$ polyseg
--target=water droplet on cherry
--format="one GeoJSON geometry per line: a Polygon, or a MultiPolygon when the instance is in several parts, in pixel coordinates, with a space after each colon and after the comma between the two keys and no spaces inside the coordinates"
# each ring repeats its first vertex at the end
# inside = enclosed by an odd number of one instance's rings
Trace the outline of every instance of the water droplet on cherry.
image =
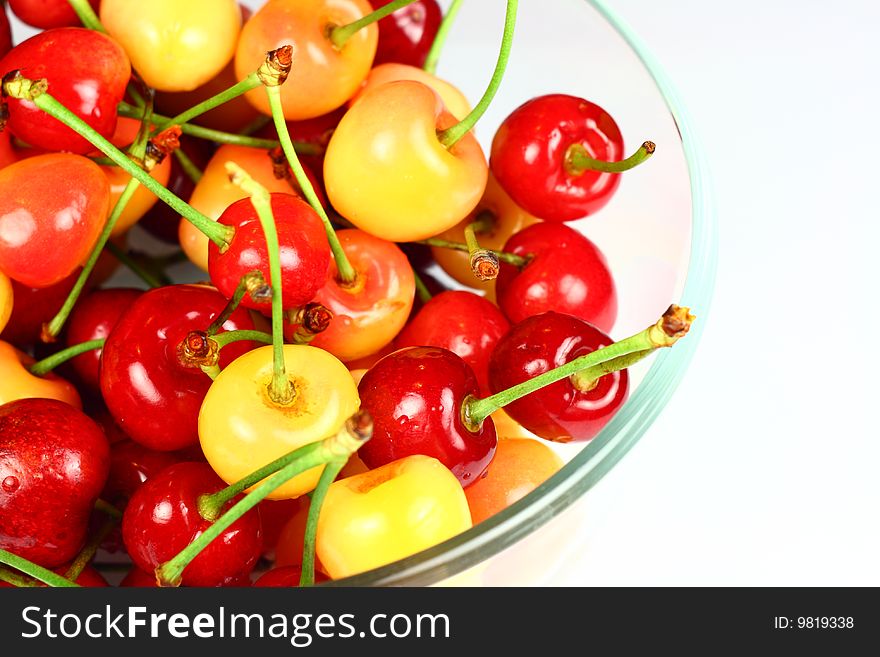
{"type": "Polygon", "coordinates": [[[15,492],[19,487],[20,483],[18,478],[10,475],[4,478],[2,482],[2,488],[4,492],[11,493],[15,492]]]}

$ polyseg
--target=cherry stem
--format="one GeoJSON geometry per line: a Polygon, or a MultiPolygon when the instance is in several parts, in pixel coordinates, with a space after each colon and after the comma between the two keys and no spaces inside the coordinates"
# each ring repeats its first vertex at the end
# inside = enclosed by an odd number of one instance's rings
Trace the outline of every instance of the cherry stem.
{"type": "Polygon", "coordinates": [[[2,549],[0,549],[0,563],[5,564],[52,587],[79,587],[79,585],[57,574],[19,556],[2,549]]]}
{"type": "Polygon", "coordinates": [[[469,223],[464,230],[464,234],[469,253],[469,263],[473,274],[481,281],[488,281],[493,280],[497,277],[500,270],[500,261],[497,255],[493,252],[480,246],[476,237],[475,231],[476,223],[469,223]]]}
{"type": "Polygon", "coordinates": [[[290,455],[291,461],[268,478],[229,509],[182,551],[173,558],[156,569],[157,580],[161,586],[178,586],[184,569],[202,550],[230,526],[280,486],[296,476],[312,468],[331,463],[345,463],[353,453],[372,436],[372,420],[366,411],[360,411],[346,421],[337,434],[303,447],[290,455]]]}
{"type": "Polygon", "coordinates": [[[281,146],[296,180],[307,201],[320,218],[324,226],[328,241],[337,269],[339,282],[344,286],[352,286],[357,278],[357,273],[351,265],[325,210],[318,199],[313,187],[302,166],[293,145],[283,113],[280,86],[266,86],[266,90],[269,100],[275,126],[281,142],[281,146]]]}
{"type": "Polygon", "coordinates": [[[124,514],[117,507],[105,500],[98,498],[95,503],[95,510],[100,512],[120,522],[124,514]]]}
{"type": "Polygon", "coordinates": [[[565,171],[571,176],[578,176],[587,171],[595,171],[611,173],[620,173],[636,167],[651,157],[655,151],[656,147],[653,141],[645,141],[635,153],[626,159],[614,162],[599,160],[592,158],[584,146],[579,143],[574,143],[567,149],[564,164],[565,171]]]}
{"type": "Polygon", "coordinates": [[[655,324],[635,335],[587,354],[558,367],[484,399],[468,397],[462,405],[462,418],[465,425],[475,430],[480,426],[487,417],[497,410],[539,389],[573,375],[582,370],[635,353],[663,347],[670,347],[688,332],[695,318],[688,309],[672,305],[655,324]]]}
{"type": "Polygon", "coordinates": [[[259,75],[255,71],[239,82],[211,97],[197,104],[183,112],[171,118],[164,118],[156,121],[157,125],[153,132],[154,134],[171,125],[183,125],[199,116],[212,110],[262,85],[259,75]]]}
{"type": "Polygon", "coordinates": [[[507,0],[507,7],[503,37],[498,59],[494,72],[486,91],[481,99],[471,112],[460,122],[444,130],[438,132],[438,139],[443,146],[450,149],[473,128],[489,107],[499,88],[505,73],[511,50],[518,6],[518,0],[507,0]]]}
{"type": "Polygon", "coordinates": [[[296,310],[287,312],[287,322],[298,326],[290,339],[293,344],[303,345],[311,343],[314,338],[328,328],[333,318],[333,313],[327,308],[321,304],[312,302],[296,310]]]}
{"type": "Polygon", "coordinates": [[[85,568],[91,561],[94,557],[102,543],[117,525],[117,521],[113,518],[107,518],[97,532],[88,541],[73,561],[63,576],[69,580],[75,582],[85,568]]]}
{"type": "Polygon", "coordinates": [[[17,588],[31,588],[37,586],[37,582],[31,578],[25,576],[5,567],[0,567],[0,580],[9,584],[17,588]]]}
{"type": "Polygon", "coordinates": [[[311,495],[304,536],[300,587],[314,586],[315,568],[316,538],[319,515],[329,488],[345,465],[346,461],[341,460],[333,461],[327,464],[322,472],[318,483],[311,495]]]}
{"type": "Polygon", "coordinates": [[[359,19],[346,25],[333,27],[329,31],[329,38],[335,48],[341,51],[348,40],[358,31],[388,16],[394,12],[416,1],[417,0],[393,0],[393,1],[381,7],[359,19]]]}
{"type": "Polygon", "coordinates": [[[59,335],[82,292],[91,274],[119,219],[128,203],[140,185],[136,178],[131,178],[116,203],[88,259],[80,272],[76,282],[67,297],[62,307],[49,323],[44,325],[42,336],[43,342],[52,342],[59,335]]]}
{"type": "Polygon", "coordinates": [[[225,168],[232,182],[250,196],[251,202],[259,218],[266,241],[269,260],[270,280],[272,292],[273,377],[269,385],[269,397],[276,403],[286,405],[293,401],[295,390],[287,376],[283,346],[283,309],[280,246],[269,192],[243,169],[233,162],[227,162],[225,168]]]}
{"type": "Polygon", "coordinates": [[[17,74],[13,76],[7,75],[3,80],[3,92],[12,97],[33,102],[37,107],[76,132],[105,154],[115,163],[185,218],[219,247],[222,252],[227,248],[235,230],[213,221],[168,190],[101,135],[47,92],[46,80],[32,81],[17,74]]]}
{"type": "Polygon", "coordinates": [[[579,371],[571,375],[570,379],[575,389],[582,392],[587,392],[595,388],[601,378],[607,374],[626,369],[654,353],[655,349],[647,349],[630,354],[618,357],[600,364],[579,371]]]}
{"type": "Polygon", "coordinates": [[[462,5],[463,0],[453,0],[442,21],[428,54],[423,68],[427,73],[435,74],[440,55],[452,26],[462,5]]]}
{"type": "Polygon", "coordinates": [[[138,161],[142,162],[145,158],[147,146],[150,136],[150,126],[153,114],[155,93],[150,89],[143,107],[141,119],[141,124],[135,139],[128,151],[132,158],[138,161]]]}
{"type": "Polygon", "coordinates": [[[97,349],[102,349],[106,338],[102,338],[77,344],[69,347],[33,364],[29,369],[30,373],[36,376],[42,376],[50,372],[55,368],[79,355],[97,349]]]}
{"type": "Polygon", "coordinates": [[[414,280],[417,293],[421,302],[424,304],[428,303],[433,297],[433,296],[423,280],[414,270],[413,272],[414,280]]]}
{"type": "Polygon", "coordinates": [[[203,172],[198,167],[182,149],[176,149],[173,154],[177,159],[182,169],[194,184],[198,184],[203,176],[203,172]]]}
{"type": "Polygon", "coordinates": [[[267,286],[264,278],[260,271],[256,270],[242,276],[234,293],[224,309],[205,331],[207,337],[213,336],[221,329],[223,325],[237,308],[246,294],[250,293],[252,298],[265,299],[271,296],[271,288],[267,286]]]}
{"type": "Polygon", "coordinates": [[[222,348],[229,344],[240,341],[250,341],[259,342],[265,344],[273,344],[273,336],[264,332],[253,330],[236,330],[234,331],[227,331],[211,336],[211,340],[217,344],[218,350],[222,350],[222,348]]]}
{"type": "Polygon", "coordinates": [[[95,13],[88,0],[68,0],[69,4],[83,25],[88,28],[96,31],[106,33],[106,30],[100,21],[99,17],[95,13]]]}
{"type": "MultiPolygon", "coordinates": [[[[531,261],[530,257],[497,250],[483,249],[485,251],[492,254],[501,262],[521,268],[525,267],[531,261]]],[[[471,249],[467,243],[455,242],[438,238],[430,238],[418,241],[417,243],[433,247],[451,249],[470,253],[471,249]]]]}
{"type": "Polygon", "coordinates": [[[158,277],[146,269],[125,251],[112,242],[107,242],[105,249],[112,255],[129,269],[151,288],[156,288],[161,287],[167,284],[162,278],[158,277]]]}

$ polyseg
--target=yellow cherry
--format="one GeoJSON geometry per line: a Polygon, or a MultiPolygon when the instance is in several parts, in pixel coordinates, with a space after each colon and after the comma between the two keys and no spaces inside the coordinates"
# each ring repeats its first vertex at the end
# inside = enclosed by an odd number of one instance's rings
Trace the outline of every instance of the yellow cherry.
{"type": "Polygon", "coordinates": [[[464,94],[451,84],[429,73],[423,69],[408,65],[396,63],[387,63],[376,66],[371,70],[362,87],[349,103],[354,104],[364,93],[373,88],[386,83],[403,80],[410,80],[420,82],[428,86],[439,94],[448,111],[457,119],[462,120],[470,113],[472,108],[464,94]]]}
{"type": "Polygon", "coordinates": [[[30,398],[45,398],[59,400],[78,408],[82,407],[80,396],[73,385],[53,373],[49,373],[43,376],[36,376],[30,373],[28,369],[36,361],[32,358],[5,341],[0,341],[0,397],[0,405],[21,399],[30,398]]]}

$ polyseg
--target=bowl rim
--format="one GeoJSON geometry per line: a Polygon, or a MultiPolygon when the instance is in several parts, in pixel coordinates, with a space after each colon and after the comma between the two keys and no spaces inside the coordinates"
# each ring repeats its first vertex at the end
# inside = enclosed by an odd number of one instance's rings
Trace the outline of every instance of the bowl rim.
{"type": "Polygon", "coordinates": [[[503,511],[451,539],[409,557],[363,573],[326,583],[321,586],[421,586],[435,583],[458,574],[501,552],[543,525],[566,509],[597,483],[638,441],[665,406],[677,387],[695,352],[706,323],[716,276],[717,246],[716,224],[711,202],[711,188],[702,149],[678,95],[663,69],[631,27],[601,0],[585,0],[621,35],[648,71],[662,95],[678,129],[687,165],[691,190],[692,226],[688,270],[680,304],[693,307],[700,316],[686,340],[682,340],[675,348],[658,354],[642,382],[608,425],[553,476],[533,491],[503,511]]]}

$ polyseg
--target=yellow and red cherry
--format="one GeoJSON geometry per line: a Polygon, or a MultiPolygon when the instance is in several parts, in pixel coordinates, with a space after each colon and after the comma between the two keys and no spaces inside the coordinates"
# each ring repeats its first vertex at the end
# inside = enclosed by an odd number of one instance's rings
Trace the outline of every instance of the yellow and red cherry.
{"type": "Polygon", "coordinates": [[[102,0],[99,17],[107,30],[127,51],[134,67],[147,85],[161,91],[191,91],[215,77],[231,60],[241,28],[241,11],[236,0],[192,0],[182,3],[177,0],[102,0]]]}
{"type": "Polygon", "coordinates": [[[76,389],[71,383],[51,372],[41,376],[37,376],[31,373],[28,368],[35,363],[34,359],[5,341],[0,340],[0,397],[0,405],[17,400],[29,398],[40,398],[58,400],[78,409],[82,407],[80,396],[76,389]]]}
{"type": "Polygon", "coordinates": [[[395,340],[395,347],[425,346],[442,347],[458,355],[472,368],[477,378],[482,396],[489,396],[489,360],[496,345],[509,329],[510,325],[503,313],[493,304],[481,296],[465,291],[446,291],[432,298],[407,325],[395,340]]]}
{"type": "MultiPolygon", "coordinates": [[[[285,119],[296,121],[320,116],[338,108],[353,96],[372,66],[378,39],[378,29],[374,23],[357,31],[338,49],[329,36],[331,29],[355,22],[373,11],[367,0],[270,0],[253,15],[243,27],[235,55],[235,70],[240,81],[257,69],[264,60],[267,52],[285,45],[293,46],[294,65],[286,82],[280,89],[285,119]]],[[[259,88],[249,92],[247,97],[259,111],[267,115],[271,113],[265,89],[259,88]]]]}
{"type": "MultiPolygon", "coordinates": [[[[138,488],[127,505],[123,518],[122,529],[125,546],[135,565],[145,571],[150,572],[176,555],[207,529],[212,523],[201,516],[199,510],[199,497],[225,489],[224,483],[206,463],[183,462],[165,469],[138,488]]],[[[186,586],[201,586],[206,587],[224,585],[248,576],[256,564],[262,552],[262,541],[259,512],[253,508],[237,520],[195,557],[183,571],[182,584],[186,586]]],[[[228,502],[229,507],[239,500],[239,496],[228,502]]]]}
{"type": "MultiPolygon", "coordinates": [[[[386,17],[378,22],[379,34],[378,45],[373,65],[388,63],[398,63],[420,68],[424,65],[443,18],[442,12],[436,0],[417,0],[386,17]]],[[[377,10],[393,0],[369,0],[372,7],[377,10]]]]}
{"type": "MultiPolygon", "coordinates": [[[[66,27],[75,27],[80,25],[80,20],[67,0],[9,0],[9,6],[13,13],[23,22],[31,26],[45,30],[53,28],[66,27]]],[[[88,0],[94,10],[98,9],[100,0],[88,0]]]]}
{"type": "MultiPolygon", "coordinates": [[[[579,385],[576,378],[570,377],[549,385],[505,406],[506,412],[521,425],[542,438],[558,442],[585,441],[592,439],[610,420],[628,397],[628,374],[625,369],[607,374],[586,386],[579,385]]],[[[573,316],[554,312],[548,312],[525,319],[514,326],[495,348],[490,364],[490,383],[493,393],[506,389],[613,343],[610,337],[592,325],[573,316]]]]}
{"type": "MultiPolygon", "coordinates": [[[[19,70],[31,80],[45,79],[48,84],[48,93],[107,139],[113,135],[117,119],[117,105],[122,99],[131,75],[131,64],[123,48],[108,35],[92,30],[72,27],[55,29],[40,33],[17,45],[0,62],[0,76],[19,70]]],[[[7,128],[17,137],[29,145],[53,151],[61,150],[84,154],[91,152],[94,147],[84,138],[38,108],[30,101],[8,98],[7,103],[9,115],[7,128]]]]}
{"type": "MultiPolygon", "coordinates": [[[[226,162],[234,162],[238,164],[271,193],[292,193],[289,183],[275,176],[273,163],[267,150],[234,145],[221,145],[206,166],[203,176],[195,186],[189,199],[190,205],[211,219],[217,219],[236,201],[247,198],[247,194],[231,182],[225,168],[226,162]]],[[[179,222],[179,242],[184,251],[192,262],[205,271],[208,271],[208,238],[188,221],[181,218],[179,222]]]]}
{"type": "Polygon", "coordinates": [[[587,238],[565,224],[549,222],[541,222],[528,227],[511,237],[504,246],[504,251],[532,259],[522,269],[503,263],[496,284],[496,293],[499,306],[511,322],[518,323],[527,317],[550,311],[569,314],[584,320],[607,332],[612,328],[617,316],[617,296],[615,284],[605,258],[600,249],[587,238]]]}
{"type": "Polygon", "coordinates": [[[65,563],[75,557],[84,543],[90,514],[107,478],[109,466],[109,446],[103,432],[89,417],[68,404],[49,399],[25,399],[0,405],[0,548],[49,568],[65,563]]]}
{"type": "Polygon", "coordinates": [[[0,270],[0,334],[2,334],[12,314],[14,303],[14,293],[12,281],[0,270]]]}
{"type": "MultiPolygon", "coordinates": [[[[331,258],[325,230],[320,218],[308,204],[293,194],[271,194],[271,205],[277,229],[280,254],[282,285],[282,304],[285,309],[297,308],[311,301],[325,283],[331,258]]],[[[247,198],[235,202],[226,209],[219,219],[219,223],[235,227],[235,234],[223,254],[215,244],[209,244],[208,264],[211,280],[221,293],[231,298],[243,276],[255,270],[261,271],[265,280],[270,280],[268,247],[260,220],[251,200],[247,198]]],[[[241,305],[269,314],[272,300],[255,300],[246,292],[241,305]]]]}
{"type": "MultiPolygon", "coordinates": [[[[269,346],[256,349],[238,358],[221,371],[205,396],[199,415],[199,437],[205,457],[220,477],[229,483],[233,483],[295,449],[333,435],[359,407],[357,389],[347,368],[330,353],[309,345],[284,345],[283,350],[286,372],[294,393],[293,400],[286,404],[276,402],[269,396],[269,385],[273,376],[273,349],[269,346]]],[[[323,468],[316,467],[297,476],[270,493],[268,499],[276,500],[294,498],[311,491],[317,483],[323,468]]]]}
{"type": "Polygon", "coordinates": [[[419,82],[433,89],[440,97],[447,110],[458,120],[464,119],[471,111],[472,107],[463,93],[447,81],[441,79],[419,67],[395,63],[387,63],[376,66],[372,69],[357,93],[350,101],[351,106],[357,102],[359,98],[370,90],[383,84],[403,80],[407,80],[419,82]]]}
{"type": "Polygon", "coordinates": [[[484,154],[472,133],[468,133],[448,149],[439,141],[438,132],[458,123],[433,90],[420,83],[406,80],[381,85],[364,94],[343,118],[330,141],[325,157],[324,178],[329,200],[339,213],[365,232],[390,241],[413,241],[430,237],[450,228],[466,217],[477,205],[485,190],[488,170],[484,154]]]}
{"type": "MultiPolygon", "coordinates": [[[[147,291],[129,307],[110,332],[103,348],[100,375],[101,390],[108,409],[121,428],[134,440],[150,448],[165,451],[181,449],[198,442],[198,411],[212,381],[198,366],[187,358],[182,343],[192,331],[205,331],[226,306],[228,300],[213,288],[197,285],[174,285],[147,291]]],[[[255,326],[245,308],[237,308],[222,326],[222,330],[252,330],[255,326]]],[[[227,346],[220,352],[220,367],[224,366],[253,346],[250,342],[241,341],[227,346]]]]}
{"type": "Polygon", "coordinates": [[[46,287],[57,283],[69,275],[86,260],[100,233],[109,211],[110,196],[109,185],[100,168],[87,158],[72,154],[58,153],[37,156],[18,162],[0,170],[0,269],[11,278],[27,286],[46,287]]]}
{"type": "Polygon", "coordinates": [[[410,313],[415,293],[415,284],[412,269],[406,257],[396,245],[355,229],[344,229],[336,233],[350,263],[357,273],[354,285],[340,283],[335,263],[331,263],[324,285],[315,295],[314,300],[329,309],[334,315],[329,327],[315,337],[311,344],[325,349],[344,362],[348,362],[367,357],[378,352],[388,345],[404,326],[410,313]]]}

